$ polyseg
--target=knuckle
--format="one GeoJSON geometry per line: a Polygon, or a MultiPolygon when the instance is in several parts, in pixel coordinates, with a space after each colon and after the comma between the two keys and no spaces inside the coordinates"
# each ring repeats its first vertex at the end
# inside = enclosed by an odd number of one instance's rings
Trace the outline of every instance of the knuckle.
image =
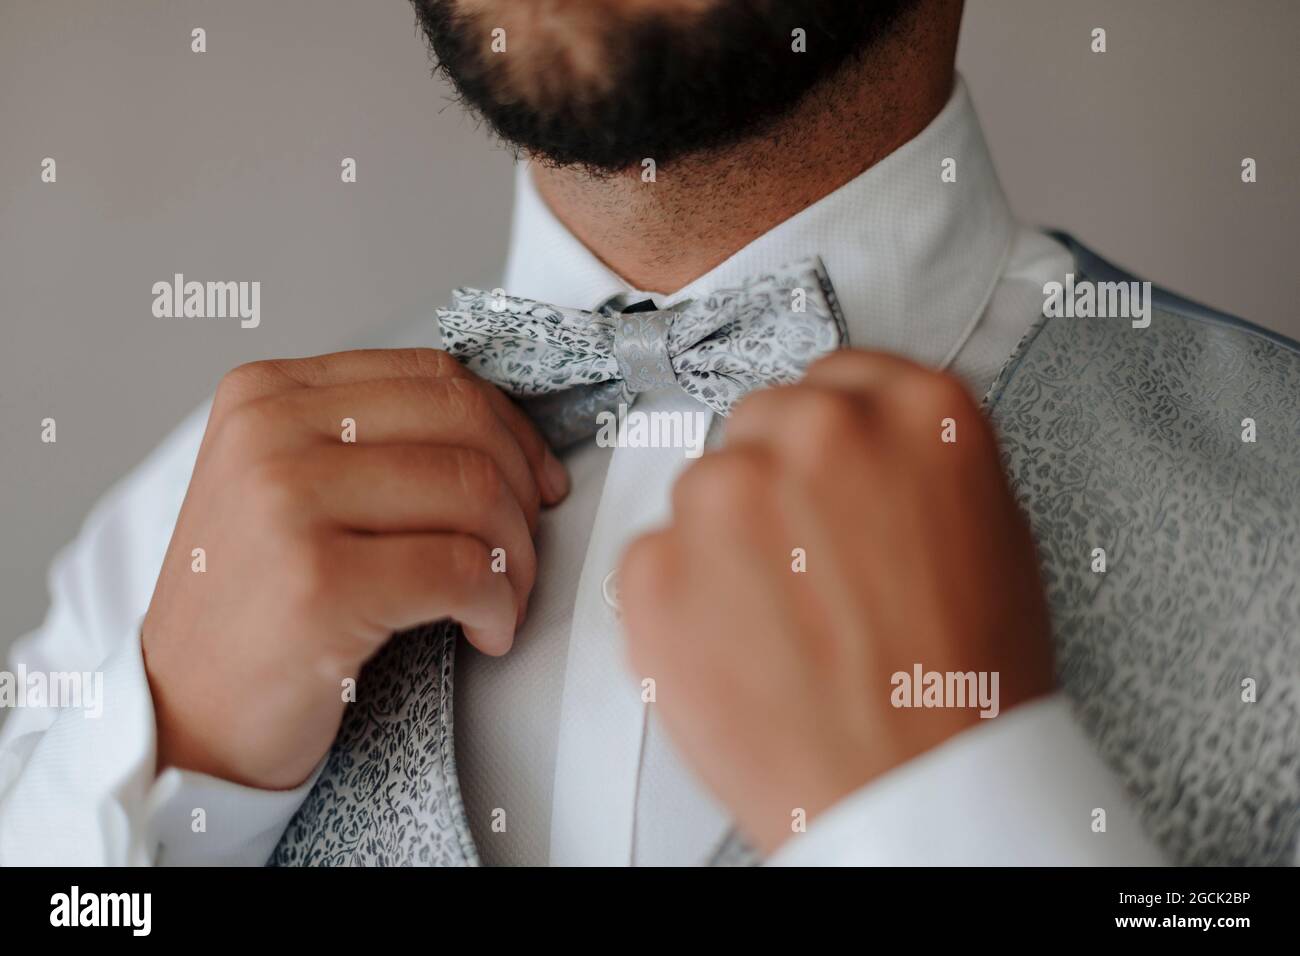
{"type": "Polygon", "coordinates": [[[236,386],[245,386],[263,383],[275,374],[276,364],[274,360],[264,359],[240,364],[229,371],[222,380],[236,386]]]}
{"type": "Polygon", "coordinates": [[[223,455],[245,456],[265,448],[272,442],[275,428],[275,417],[266,403],[255,401],[241,404],[224,414],[217,423],[216,442],[223,455]]]}
{"type": "Polygon", "coordinates": [[[862,409],[857,399],[847,392],[833,391],[811,391],[805,396],[806,410],[804,416],[809,424],[823,431],[838,432],[847,432],[857,428],[862,416],[862,409]]]}
{"type": "Polygon", "coordinates": [[[437,387],[444,400],[447,413],[452,417],[471,424],[485,422],[493,415],[488,398],[475,382],[466,378],[453,378],[440,381],[437,387]]]}
{"type": "Polygon", "coordinates": [[[895,392],[900,403],[919,414],[930,416],[937,414],[944,416],[954,416],[974,410],[974,402],[964,384],[954,376],[948,373],[928,370],[907,378],[895,392]]]}
{"type": "Polygon", "coordinates": [[[745,511],[757,507],[766,499],[770,482],[770,469],[765,460],[755,454],[737,449],[729,449],[701,459],[679,479],[674,496],[676,507],[686,510],[697,510],[706,514],[745,511]]]}
{"type": "Polygon", "coordinates": [[[861,440],[867,431],[867,420],[863,409],[856,398],[849,393],[834,391],[807,392],[803,399],[804,405],[798,429],[789,436],[803,459],[815,462],[822,462],[837,455],[847,443],[861,440]]]}
{"type": "Polygon", "coordinates": [[[489,549],[481,540],[467,535],[455,535],[449,539],[447,546],[447,559],[450,575],[466,589],[475,590],[486,580],[491,571],[491,557],[489,549]]]}
{"type": "Polygon", "coordinates": [[[416,377],[440,379],[459,375],[464,371],[457,361],[445,350],[429,348],[413,348],[402,350],[401,359],[409,365],[416,377]]]}
{"type": "Polygon", "coordinates": [[[510,579],[522,595],[526,597],[531,592],[536,581],[537,569],[537,560],[535,551],[528,540],[524,545],[522,551],[509,551],[507,555],[510,565],[510,579]]]}
{"type": "Polygon", "coordinates": [[[898,414],[909,430],[926,438],[924,446],[964,460],[971,460],[993,452],[996,446],[991,426],[965,385],[951,374],[927,370],[902,384],[894,398],[899,408],[898,414]]]}
{"type": "Polygon", "coordinates": [[[499,470],[494,460],[487,454],[477,449],[467,448],[456,448],[456,457],[457,475],[461,490],[466,496],[479,497],[487,493],[495,494],[502,480],[499,470]]]}
{"type": "Polygon", "coordinates": [[[226,409],[233,407],[255,395],[275,376],[274,363],[268,360],[260,360],[239,365],[230,370],[222,377],[217,386],[214,407],[226,409]]]}
{"type": "Polygon", "coordinates": [[[463,500],[476,517],[480,517],[501,505],[507,492],[505,480],[495,462],[486,454],[474,449],[459,449],[456,457],[459,488],[463,500]]]}

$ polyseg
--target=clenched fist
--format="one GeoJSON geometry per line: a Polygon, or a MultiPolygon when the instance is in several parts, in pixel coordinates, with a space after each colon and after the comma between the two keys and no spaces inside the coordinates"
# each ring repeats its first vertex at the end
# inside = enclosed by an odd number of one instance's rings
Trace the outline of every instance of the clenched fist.
{"type": "Polygon", "coordinates": [[[655,679],[659,716],[689,762],[762,849],[770,852],[790,835],[797,810],[812,817],[862,785],[966,729],[985,723],[974,700],[960,706],[917,707],[910,687],[904,697],[895,675],[925,672],[996,675],[1000,712],[1049,691],[1054,686],[1048,615],[1031,536],[1004,478],[991,428],[958,380],[882,354],[845,350],[817,363],[800,384],[753,393],[739,404],[727,425],[724,446],[691,466],[674,486],[672,523],[633,542],[623,559],[619,595],[635,676],[655,679]]]}
{"type": "Polygon", "coordinates": [[[218,389],[192,477],[142,629],[144,656],[158,720],[159,767],[179,766],[262,788],[289,788],[302,782],[331,745],[343,713],[343,686],[395,631],[448,616],[461,623],[470,642],[489,654],[505,653],[525,612],[536,569],[533,539],[540,506],[557,503],[568,492],[567,474],[520,410],[495,388],[475,377],[442,351],[413,349],[348,352],[300,360],[260,362],[236,368],[218,389]],[[504,548],[506,573],[494,573],[492,551],[504,548]],[[196,573],[190,555],[203,548],[204,571],[196,573]],[[345,441],[345,418],[354,422],[356,443],[345,441]]]}

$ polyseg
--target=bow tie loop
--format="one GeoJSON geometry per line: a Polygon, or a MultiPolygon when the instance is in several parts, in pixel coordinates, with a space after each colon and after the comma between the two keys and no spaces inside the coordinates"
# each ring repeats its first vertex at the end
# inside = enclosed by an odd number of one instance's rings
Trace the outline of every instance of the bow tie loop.
{"type": "Polygon", "coordinates": [[[657,311],[628,312],[621,315],[615,329],[613,351],[622,379],[629,393],[633,394],[676,385],[678,380],[669,351],[669,334],[674,312],[657,311]]]}

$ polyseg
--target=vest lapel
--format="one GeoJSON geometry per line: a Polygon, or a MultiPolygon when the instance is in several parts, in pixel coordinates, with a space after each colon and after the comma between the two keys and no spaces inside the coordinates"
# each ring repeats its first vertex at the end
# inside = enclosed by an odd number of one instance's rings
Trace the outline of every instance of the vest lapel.
{"type": "Polygon", "coordinates": [[[442,621],[396,635],[361,673],[356,702],[348,706],[340,730],[316,784],[287,829],[271,859],[271,865],[477,866],[479,861],[462,802],[455,766],[453,739],[453,665],[459,626],[442,621]]]}

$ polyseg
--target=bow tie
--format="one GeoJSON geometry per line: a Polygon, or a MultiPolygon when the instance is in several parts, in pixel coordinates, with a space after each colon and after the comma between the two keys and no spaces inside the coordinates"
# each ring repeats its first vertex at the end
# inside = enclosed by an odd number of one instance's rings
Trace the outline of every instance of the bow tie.
{"type": "Polygon", "coordinates": [[[445,349],[469,369],[519,400],[557,451],[599,432],[599,413],[615,411],[620,403],[630,404],[637,393],[675,385],[724,417],[739,398],[753,389],[796,382],[810,363],[847,343],[846,328],[831,283],[819,258],[810,258],[749,279],[734,288],[722,290],[660,310],[647,301],[620,309],[617,296],[594,311],[557,307],[532,300],[472,289],[456,289],[451,308],[437,311],[445,349]]]}

